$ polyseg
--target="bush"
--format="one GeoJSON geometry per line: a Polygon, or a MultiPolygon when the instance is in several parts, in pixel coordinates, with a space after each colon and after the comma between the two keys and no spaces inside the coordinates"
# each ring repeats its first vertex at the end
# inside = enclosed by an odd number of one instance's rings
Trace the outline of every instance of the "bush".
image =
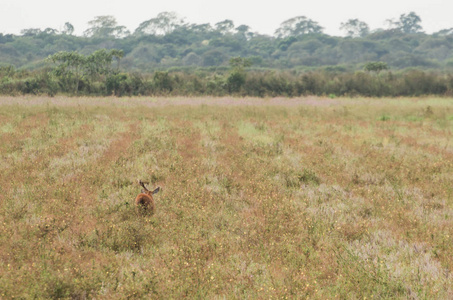
{"type": "Polygon", "coordinates": [[[160,94],[167,94],[173,90],[173,83],[171,77],[170,77],[168,72],[161,72],[159,71],[154,73],[153,78],[153,86],[156,92],[160,94]]]}
{"type": "Polygon", "coordinates": [[[137,73],[112,73],[96,79],[67,77],[57,77],[49,70],[40,70],[31,72],[13,71],[3,68],[0,72],[0,93],[9,95],[26,94],[43,94],[54,95],[58,93],[81,93],[85,95],[113,95],[117,96],[130,95],[202,95],[223,96],[227,94],[260,97],[295,97],[305,95],[319,95],[382,97],[416,96],[427,95],[451,95],[453,90],[453,75],[415,70],[411,70],[399,73],[385,72],[378,74],[360,71],[354,73],[348,72],[313,71],[299,74],[295,72],[275,71],[247,71],[242,68],[233,68],[230,72],[210,70],[202,72],[192,70],[168,72],[158,71],[150,75],[137,73]]]}

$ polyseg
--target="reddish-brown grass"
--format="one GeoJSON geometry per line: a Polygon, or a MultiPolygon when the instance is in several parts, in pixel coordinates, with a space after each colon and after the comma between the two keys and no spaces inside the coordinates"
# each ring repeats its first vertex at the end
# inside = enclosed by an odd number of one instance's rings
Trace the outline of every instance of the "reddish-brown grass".
{"type": "Polygon", "coordinates": [[[0,98],[0,137],[9,144],[0,147],[0,298],[266,298],[315,298],[319,299],[378,298],[414,298],[447,299],[452,297],[453,193],[451,183],[453,171],[452,125],[453,109],[450,99],[263,99],[205,98],[149,99],[151,98],[0,98]],[[164,188],[157,200],[154,214],[136,215],[134,201],[137,194],[137,177],[164,188]],[[425,115],[427,105],[432,113],[425,115]]]}

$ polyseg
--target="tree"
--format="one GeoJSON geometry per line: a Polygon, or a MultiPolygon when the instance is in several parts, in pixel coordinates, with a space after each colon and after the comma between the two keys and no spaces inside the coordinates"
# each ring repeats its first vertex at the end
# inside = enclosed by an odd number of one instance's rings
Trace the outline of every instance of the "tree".
{"type": "Polygon", "coordinates": [[[4,34],[0,33],[0,44],[2,44],[12,42],[14,41],[14,35],[10,34],[2,35],[4,34]]]}
{"type": "Polygon", "coordinates": [[[215,24],[215,27],[217,31],[224,35],[230,33],[232,33],[234,28],[234,24],[233,21],[226,19],[226,20],[219,22],[215,24]]]}
{"type": "Polygon", "coordinates": [[[357,19],[350,19],[345,23],[341,23],[340,29],[344,31],[348,37],[356,38],[359,37],[363,37],[369,34],[369,26],[365,23],[357,19]]]}
{"type": "Polygon", "coordinates": [[[119,63],[120,59],[124,56],[124,52],[122,50],[112,49],[113,50],[100,49],[85,58],[85,65],[84,67],[87,75],[91,76],[91,80],[95,80],[102,75],[108,75],[113,72],[111,65],[112,65],[113,58],[116,58],[118,62],[118,69],[119,67],[119,63]]]}
{"type": "Polygon", "coordinates": [[[28,28],[30,29],[25,29],[21,30],[21,35],[26,36],[36,36],[41,33],[43,32],[38,28],[28,28]]]}
{"type": "Polygon", "coordinates": [[[422,31],[422,26],[420,25],[421,21],[421,19],[415,12],[411,12],[408,14],[404,14],[400,15],[400,17],[398,21],[391,20],[391,19],[386,21],[389,23],[390,27],[398,29],[407,34],[413,33],[417,33],[422,31]]]}
{"type": "Polygon", "coordinates": [[[388,68],[388,67],[387,63],[378,61],[380,62],[370,62],[366,64],[365,63],[364,70],[370,72],[374,72],[378,73],[384,70],[387,70],[388,68]]]}
{"type": "Polygon", "coordinates": [[[291,36],[286,38],[285,38],[280,41],[277,46],[278,46],[279,49],[283,51],[286,51],[289,47],[290,46],[298,40],[293,36],[291,36]]]}
{"type": "Polygon", "coordinates": [[[67,21],[64,25],[62,32],[63,34],[67,35],[71,35],[73,34],[75,29],[74,30],[74,26],[70,23],[68,22],[67,21]]]}
{"type": "Polygon", "coordinates": [[[21,30],[21,34],[24,36],[37,36],[41,34],[52,35],[56,35],[58,32],[58,30],[51,28],[47,28],[43,30],[42,30],[38,28],[31,28],[27,29],[21,30]]]}
{"type": "Polygon", "coordinates": [[[241,33],[245,35],[248,31],[249,33],[250,27],[246,25],[241,25],[237,27],[236,30],[239,33],[241,33]]]}
{"type": "Polygon", "coordinates": [[[172,91],[173,89],[173,81],[171,77],[169,76],[168,72],[167,72],[158,71],[154,73],[153,78],[153,85],[156,90],[162,93],[168,93],[172,91]]]}
{"type": "Polygon", "coordinates": [[[419,25],[421,23],[421,19],[418,15],[413,12],[408,13],[410,14],[402,14],[400,17],[399,26],[404,33],[414,33],[421,32],[423,26],[419,25]]]}
{"type": "Polygon", "coordinates": [[[46,28],[42,33],[49,35],[54,35],[58,34],[58,30],[51,28],[46,28]]]}
{"type": "Polygon", "coordinates": [[[124,52],[122,50],[112,49],[113,50],[100,49],[87,56],[82,55],[77,52],[69,52],[63,51],[50,56],[48,60],[58,65],[54,69],[54,73],[59,80],[63,90],[70,90],[76,94],[78,93],[81,80],[91,80],[92,83],[100,78],[104,80],[111,75],[119,72],[113,70],[111,66],[114,58],[118,60],[118,68],[119,66],[119,60],[124,56],[124,52]]]}
{"type": "Polygon", "coordinates": [[[323,28],[316,22],[303,16],[299,16],[287,20],[282,23],[279,28],[275,31],[275,35],[279,38],[285,38],[291,36],[298,36],[308,34],[317,34],[322,33],[323,28]]]}
{"type": "Polygon", "coordinates": [[[188,26],[188,30],[192,31],[196,33],[200,33],[205,34],[212,32],[214,30],[211,25],[212,24],[206,23],[204,24],[191,24],[188,26]]]}
{"type": "Polygon", "coordinates": [[[124,51],[122,50],[115,49],[111,49],[110,52],[110,54],[113,56],[111,57],[117,61],[117,70],[119,70],[120,66],[121,59],[124,57],[124,51]]]}
{"type": "Polygon", "coordinates": [[[59,78],[61,86],[64,90],[68,90],[73,89],[73,91],[76,95],[78,93],[80,80],[82,79],[83,73],[83,69],[86,63],[86,57],[76,52],[58,52],[47,59],[52,62],[57,64],[57,66],[54,70],[55,75],[59,78]]]}
{"type": "Polygon", "coordinates": [[[251,60],[247,58],[238,57],[234,57],[230,59],[229,63],[233,70],[237,70],[241,71],[245,69],[243,68],[250,67],[252,64],[251,60]]]}
{"type": "Polygon", "coordinates": [[[236,30],[238,35],[245,38],[245,39],[249,40],[255,35],[251,32],[250,31],[250,27],[246,25],[240,25],[234,30],[236,30]]]}
{"type": "Polygon", "coordinates": [[[229,63],[232,69],[227,79],[227,86],[230,93],[235,93],[240,91],[241,87],[245,84],[246,80],[246,74],[244,69],[252,65],[251,59],[239,57],[235,57],[230,59],[229,63]]]}
{"type": "Polygon", "coordinates": [[[136,35],[166,35],[172,32],[185,24],[184,20],[177,15],[176,13],[172,12],[163,12],[158,14],[156,18],[151,19],[141,23],[134,33],[136,35]]]}
{"type": "Polygon", "coordinates": [[[434,36],[449,36],[453,35],[453,28],[448,28],[450,29],[443,29],[437,32],[433,33],[434,36]]]}
{"type": "Polygon", "coordinates": [[[116,19],[112,16],[98,16],[93,20],[88,23],[91,27],[84,31],[84,35],[88,37],[101,38],[119,38],[124,37],[130,34],[130,33],[125,26],[118,26],[116,19]]]}

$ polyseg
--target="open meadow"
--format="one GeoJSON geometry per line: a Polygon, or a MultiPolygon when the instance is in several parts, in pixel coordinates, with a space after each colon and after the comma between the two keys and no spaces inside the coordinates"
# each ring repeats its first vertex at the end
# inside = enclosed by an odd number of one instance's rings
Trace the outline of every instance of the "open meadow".
{"type": "Polygon", "coordinates": [[[453,299],[453,99],[443,98],[407,99],[347,99],[309,98],[286,99],[182,98],[138,98],[0,97],[0,299],[20,298],[127,299],[145,298],[196,299],[266,299],[270,298],[351,299],[389,298],[404,299],[453,299]],[[154,196],[157,209],[153,215],[138,214],[133,200],[141,190],[138,179],[151,182],[150,188],[160,186],[163,190],[154,196]]]}

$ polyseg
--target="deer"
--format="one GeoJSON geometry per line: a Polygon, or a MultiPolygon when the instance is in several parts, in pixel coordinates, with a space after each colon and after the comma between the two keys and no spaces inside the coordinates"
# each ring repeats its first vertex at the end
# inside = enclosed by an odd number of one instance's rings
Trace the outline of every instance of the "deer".
{"type": "Polygon", "coordinates": [[[149,184],[148,182],[144,182],[140,180],[138,182],[143,188],[142,193],[138,194],[135,200],[135,204],[137,209],[142,211],[143,212],[148,212],[153,215],[155,206],[154,203],[153,195],[159,192],[162,188],[158,187],[152,191],[148,190],[145,185],[145,184],[149,184]]]}

